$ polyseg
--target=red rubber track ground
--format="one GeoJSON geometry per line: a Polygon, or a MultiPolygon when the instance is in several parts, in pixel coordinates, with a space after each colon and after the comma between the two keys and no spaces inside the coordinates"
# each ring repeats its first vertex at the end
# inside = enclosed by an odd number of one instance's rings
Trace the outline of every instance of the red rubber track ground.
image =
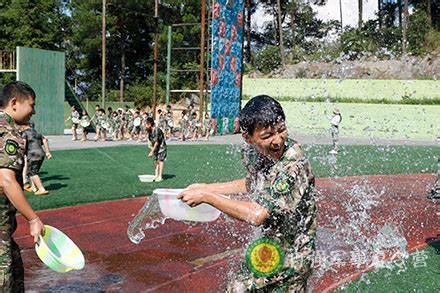
{"type": "MultiPolygon", "coordinates": [[[[170,292],[221,292],[227,281],[228,273],[232,271],[240,258],[234,250],[243,246],[236,234],[249,233],[250,229],[246,224],[222,218],[208,227],[201,225],[190,226],[183,223],[171,220],[157,229],[148,231],[145,239],[138,245],[132,244],[125,235],[128,223],[143,205],[147,197],[97,203],[42,211],[38,213],[44,223],[59,228],[68,235],[83,251],[87,263],[83,270],[61,274],[48,269],[36,256],[31,238],[28,234],[28,226],[22,217],[18,217],[19,227],[14,236],[21,248],[25,269],[25,280],[26,290],[47,291],[77,291],[170,292]],[[230,226],[234,226],[235,234],[230,232],[230,226]]],[[[379,225],[387,223],[393,211],[399,211],[403,232],[408,243],[407,248],[409,252],[426,247],[429,238],[440,237],[440,202],[425,199],[436,178],[431,174],[406,175],[369,176],[317,179],[317,189],[320,194],[318,201],[318,225],[320,229],[335,229],[329,219],[335,215],[349,217],[343,205],[351,198],[348,192],[355,184],[366,184],[375,190],[383,190],[379,204],[371,209],[370,216],[372,223],[379,225]]],[[[370,268],[357,268],[352,265],[335,267],[332,272],[310,280],[314,292],[329,292],[341,285],[358,277],[370,268]]]]}

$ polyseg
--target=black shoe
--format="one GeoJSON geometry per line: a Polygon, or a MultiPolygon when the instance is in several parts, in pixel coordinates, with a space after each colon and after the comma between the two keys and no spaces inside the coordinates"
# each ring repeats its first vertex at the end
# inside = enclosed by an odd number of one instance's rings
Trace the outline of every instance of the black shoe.
{"type": "Polygon", "coordinates": [[[426,197],[429,199],[440,199],[440,190],[438,189],[432,189],[431,194],[426,197]]]}

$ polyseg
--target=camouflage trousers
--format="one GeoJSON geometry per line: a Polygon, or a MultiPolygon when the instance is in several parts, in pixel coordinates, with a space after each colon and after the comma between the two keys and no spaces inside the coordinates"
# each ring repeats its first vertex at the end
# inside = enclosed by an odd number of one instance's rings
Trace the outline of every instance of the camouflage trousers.
{"type": "Polygon", "coordinates": [[[227,287],[226,292],[231,293],[254,292],[281,292],[304,293],[306,292],[307,284],[307,277],[301,275],[295,274],[287,276],[283,273],[271,278],[258,278],[251,275],[250,272],[248,273],[242,271],[230,277],[227,287]]]}
{"type": "Polygon", "coordinates": [[[19,247],[11,237],[10,240],[0,240],[0,278],[1,292],[24,292],[24,270],[19,247]]]}
{"type": "Polygon", "coordinates": [[[338,150],[339,134],[339,130],[338,126],[336,126],[332,125],[331,128],[332,141],[332,145],[334,150],[338,150]]]}
{"type": "Polygon", "coordinates": [[[280,292],[305,293],[307,287],[306,283],[297,283],[285,282],[281,281],[270,285],[269,286],[257,288],[249,280],[243,279],[235,279],[229,282],[227,287],[226,292],[231,293],[254,292],[280,292]]]}

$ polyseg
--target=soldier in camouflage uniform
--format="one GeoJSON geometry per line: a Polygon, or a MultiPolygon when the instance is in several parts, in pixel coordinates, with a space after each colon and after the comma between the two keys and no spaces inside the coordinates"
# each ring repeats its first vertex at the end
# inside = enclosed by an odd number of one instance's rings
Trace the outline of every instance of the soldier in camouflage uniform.
{"type": "Polygon", "coordinates": [[[163,180],[162,176],[164,167],[164,162],[167,156],[167,147],[165,139],[165,135],[161,129],[155,125],[154,119],[149,116],[146,120],[146,130],[148,134],[149,145],[151,150],[148,157],[154,157],[155,165],[155,177],[153,181],[158,182],[163,180]]]}
{"type": "Polygon", "coordinates": [[[192,207],[202,203],[210,204],[229,215],[257,226],[254,234],[255,238],[248,246],[244,261],[239,270],[228,283],[227,292],[261,291],[266,292],[305,292],[308,278],[312,272],[315,245],[316,223],[316,212],[314,186],[314,177],[308,160],[298,143],[288,137],[284,113],[279,103],[268,96],[257,96],[249,101],[240,114],[240,124],[243,130],[243,136],[247,144],[244,149],[243,160],[248,172],[246,178],[229,182],[191,185],[178,197],[192,207]],[[234,200],[220,196],[220,194],[237,194],[240,193],[249,193],[249,201],[234,200]]]}
{"type": "Polygon", "coordinates": [[[12,235],[16,228],[16,221],[15,214],[17,210],[27,219],[30,226],[30,233],[34,238],[35,243],[38,239],[38,236],[44,234],[44,225],[29,204],[23,192],[22,185],[22,173],[25,148],[24,141],[19,132],[19,125],[24,125],[29,123],[29,119],[34,113],[35,93],[30,86],[22,82],[17,81],[10,83],[4,87],[0,95],[0,286],[2,292],[24,292],[23,276],[24,278],[23,266],[18,245],[13,240],[12,235]]]}

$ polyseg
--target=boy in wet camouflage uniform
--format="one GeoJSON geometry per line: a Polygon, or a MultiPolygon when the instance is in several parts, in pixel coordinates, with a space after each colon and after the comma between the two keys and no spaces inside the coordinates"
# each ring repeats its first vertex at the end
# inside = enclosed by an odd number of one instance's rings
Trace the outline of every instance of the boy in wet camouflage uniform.
{"type": "Polygon", "coordinates": [[[151,151],[148,155],[149,158],[154,156],[155,166],[155,177],[153,181],[158,182],[163,181],[162,175],[163,175],[164,164],[167,154],[167,146],[165,141],[165,137],[163,132],[160,128],[155,126],[154,118],[148,117],[146,120],[146,130],[148,134],[148,138],[151,151]]]}
{"type": "Polygon", "coordinates": [[[28,222],[30,226],[30,233],[34,238],[35,243],[38,239],[38,236],[44,234],[44,225],[31,207],[23,192],[22,185],[22,172],[24,160],[24,154],[25,150],[24,141],[19,132],[19,125],[24,125],[29,123],[29,119],[34,113],[35,97],[35,93],[30,86],[25,83],[17,81],[18,82],[12,82],[5,86],[0,94],[0,286],[2,292],[24,292],[24,288],[23,279],[24,275],[23,266],[18,245],[13,240],[12,235],[16,228],[16,221],[15,214],[17,209],[28,222]]]}
{"type": "Polygon", "coordinates": [[[288,137],[283,110],[278,102],[267,96],[257,96],[250,100],[240,113],[240,123],[246,143],[243,160],[248,172],[246,178],[229,182],[206,184],[192,184],[178,197],[192,207],[206,202],[230,216],[257,226],[255,233],[256,238],[248,247],[244,262],[240,269],[229,282],[227,292],[261,291],[266,292],[306,292],[307,278],[312,274],[313,260],[315,248],[316,216],[314,185],[314,177],[308,160],[298,143],[288,137]],[[248,201],[230,199],[220,196],[226,194],[232,195],[246,193],[250,196],[248,201]],[[270,268],[270,274],[263,269],[270,268]]]}

